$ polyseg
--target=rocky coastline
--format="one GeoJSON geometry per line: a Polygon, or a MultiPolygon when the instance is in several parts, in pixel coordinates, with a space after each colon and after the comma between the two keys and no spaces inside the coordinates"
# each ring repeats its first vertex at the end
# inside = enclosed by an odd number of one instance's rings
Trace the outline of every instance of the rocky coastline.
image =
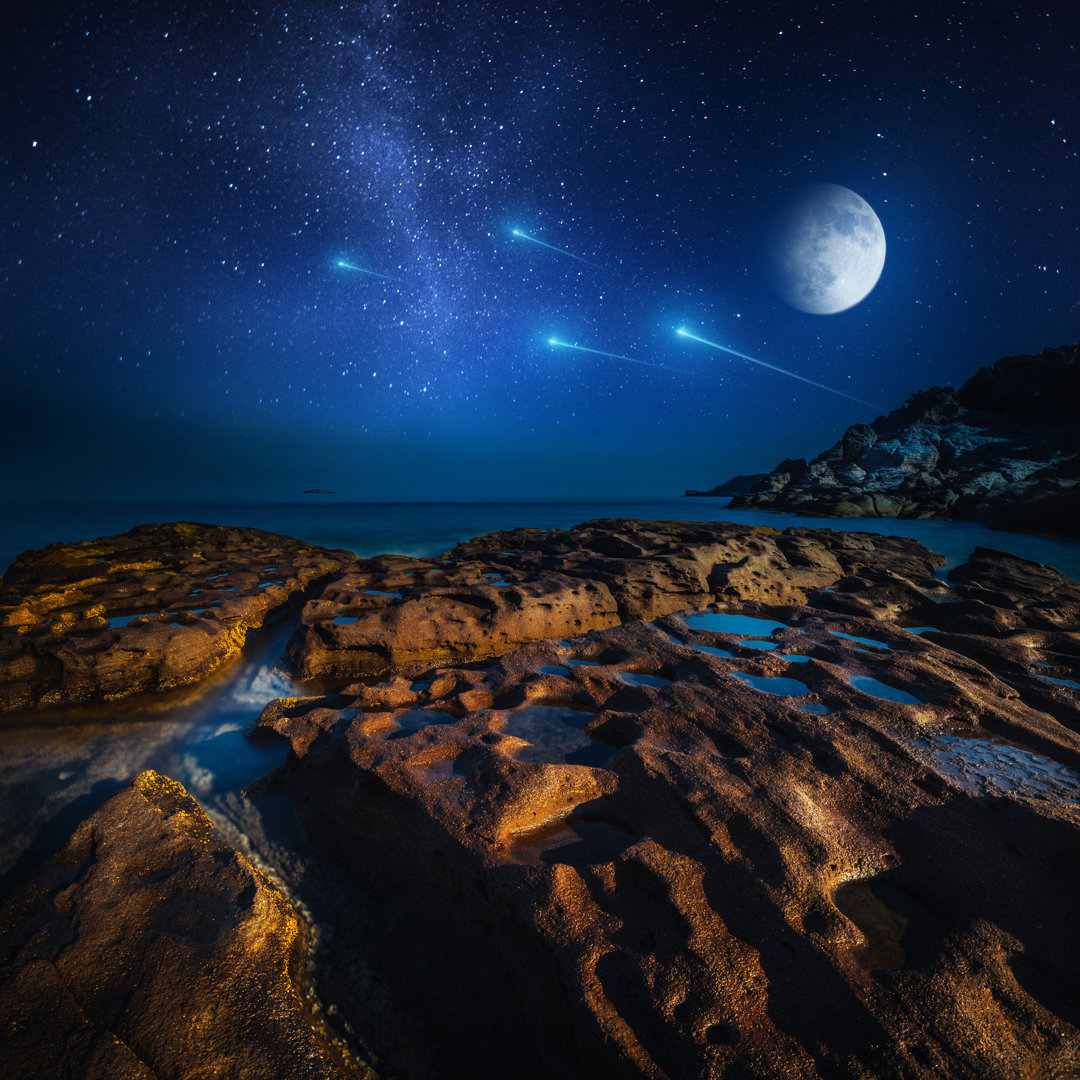
{"type": "Polygon", "coordinates": [[[0,1008],[7,1075],[394,1077],[858,1078],[1068,1076],[1080,1060],[1075,901],[1080,875],[1080,585],[1048,567],[983,547],[942,578],[943,558],[913,540],[845,531],[603,519],[565,530],[522,529],[475,538],[436,558],[356,557],[260,532],[180,523],[22,555],[0,583],[0,684],[7,709],[172,692],[226,666],[250,629],[273,615],[297,619],[283,663],[312,690],[256,709],[251,737],[287,744],[285,764],[238,796],[255,816],[288,814],[297,829],[271,853],[236,851],[176,780],[146,771],[93,811],[23,884],[0,891],[0,1008]]]}
{"type": "Polygon", "coordinates": [[[837,443],[808,463],[802,459],[785,459],[746,493],[734,495],[732,508],[780,510],[846,518],[883,517],[977,521],[990,527],[1076,536],[1080,531],[1080,431],[1075,404],[1080,400],[1080,345],[1045,349],[1041,354],[1006,357],[978,371],[958,389],[935,387],[913,396],[900,408],[867,424],[852,425],[837,443]]]}

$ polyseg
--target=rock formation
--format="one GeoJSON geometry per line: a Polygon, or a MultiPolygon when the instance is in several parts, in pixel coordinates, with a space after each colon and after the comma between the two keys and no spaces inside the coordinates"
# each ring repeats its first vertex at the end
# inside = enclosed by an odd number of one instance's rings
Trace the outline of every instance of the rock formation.
{"type": "MultiPolygon", "coordinates": [[[[340,948],[364,953],[363,977],[336,965],[326,990],[411,1076],[908,1077],[1066,1075],[1080,1057],[1080,1005],[1072,975],[1080,944],[1071,904],[1080,872],[1080,587],[1049,568],[982,548],[945,583],[930,575],[938,559],[912,541],[823,530],[754,531],[739,527],[611,521],[553,533],[502,533],[463,545],[436,566],[382,559],[310,603],[304,617],[350,611],[386,658],[383,682],[269,705],[259,722],[289,739],[294,757],[277,781],[303,811],[310,835],[340,877],[330,914],[340,948]],[[507,626],[498,605],[440,624],[430,656],[449,652],[456,662],[418,671],[426,646],[396,653],[380,612],[412,603],[432,615],[431,573],[487,595],[560,574],[567,580],[556,618],[602,610],[571,585],[586,576],[609,589],[619,622],[576,635],[538,639],[477,664],[479,626],[507,626]],[[400,1039],[404,1016],[434,1036],[422,1053],[400,1039]],[[362,593],[401,592],[370,615],[355,607],[362,593]],[[495,571],[511,586],[466,584],[495,571]],[[361,990],[375,980],[386,1014],[361,990]],[[760,622],[708,618],[717,609],[760,622]],[[398,933],[367,934],[369,925],[398,927],[398,933]]],[[[421,614],[393,625],[424,626],[421,614]]]]}
{"type": "Polygon", "coordinates": [[[35,879],[0,910],[0,1028],[4,1032],[3,1071],[8,1080],[53,1080],[57,1077],[107,1077],[111,1080],[154,1080],[165,1077],[226,1076],[237,1080],[359,1078],[370,1075],[315,1019],[305,998],[306,943],[294,909],[262,873],[216,837],[212,823],[179,783],[146,771],[83,823],[35,879]]]}
{"type": "Polygon", "coordinates": [[[443,661],[466,661],[500,654],[529,641],[562,637],[705,605],[718,596],[787,601],[805,599],[809,589],[829,586],[842,576],[863,571],[904,569],[933,589],[932,570],[943,561],[918,545],[886,537],[868,537],[829,531],[778,530],[727,524],[647,523],[615,519],[590,522],[570,530],[519,530],[492,534],[457,546],[451,554],[430,560],[393,556],[358,561],[304,606],[301,630],[291,646],[298,677],[343,683],[443,661]]]}
{"type": "Polygon", "coordinates": [[[768,474],[762,473],[742,474],[731,477],[726,481],[706,491],[687,489],[684,495],[691,496],[732,496],[749,492],[755,485],[763,479],[768,474]]]}
{"type": "Polygon", "coordinates": [[[181,522],[172,525],[142,525],[123,535],[70,544],[57,544],[21,555],[0,580],[0,711],[41,705],[115,699],[137,693],[170,690],[200,681],[239,653],[247,635],[314,582],[353,560],[350,552],[333,552],[255,529],[230,528],[181,522]]]}
{"type": "Polygon", "coordinates": [[[839,442],[812,461],[786,460],[745,494],[735,496],[731,507],[784,510],[843,517],[937,518],[979,521],[992,527],[1076,534],[1080,529],[1080,425],[1077,421],[1077,404],[1080,400],[1080,346],[1067,346],[1032,356],[1006,357],[974,374],[959,390],[936,387],[913,396],[904,406],[871,423],[851,426],[839,442]]]}
{"type": "MultiPolygon", "coordinates": [[[[261,736],[288,740],[289,759],[250,795],[295,810],[304,843],[281,855],[293,888],[333,940],[315,974],[319,996],[404,1080],[515,1078],[898,1080],[1072,1076],[1080,1062],[1079,928],[1080,842],[1080,586],[1052,569],[984,548],[940,581],[941,559],[913,540],[845,532],[614,519],[557,531],[517,530],[471,540],[441,558],[351,560],[305,604],[292,660],[329,687],[269,704],[258,719],[261,736]]],[[[15,1075],[193,1075],[192,1052],[223,1075],[329,1075],[361,1065],[334,1055],[335,1042],[300,1008],[289,906],[245,860],[217,844],[194,804],[172,783],[148,773],[77,830],[69,845],[0,912],[5,961],[0,1013],[22,1063],[44,1041],[43,1066],[15,1075]]]]}

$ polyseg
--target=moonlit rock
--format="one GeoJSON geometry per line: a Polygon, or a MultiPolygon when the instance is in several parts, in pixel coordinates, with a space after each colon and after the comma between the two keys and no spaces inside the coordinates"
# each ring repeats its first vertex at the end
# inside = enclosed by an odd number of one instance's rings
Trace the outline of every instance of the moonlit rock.
{"type": "Polygon", "coordinates": [[[876,286],[885,262],[886,242],[882,226],[872,207],[856,193],[839,185],[820,183],[799,188],[783,202],[773,222],[766,250],[766,266],[772,285],[785,302],[796,309],[812,314],[833,314],[843,311],[862,301],[876,286]]]}

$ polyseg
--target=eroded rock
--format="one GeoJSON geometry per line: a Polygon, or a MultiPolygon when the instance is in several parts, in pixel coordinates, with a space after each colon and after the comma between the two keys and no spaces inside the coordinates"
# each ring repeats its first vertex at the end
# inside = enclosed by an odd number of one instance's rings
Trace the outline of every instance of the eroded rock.
{"type": "MultiPolygon", "coordinates": [[[[1080,944],[1073,904],[1080,878],[1080,689],[1047,681],[1041,671],[1076,679],[1078,586],[1044,567],[984,550],[952,575],[955,589],[929,577],[925,557],[907,542],[803,530],[765,538],[699,527],[710,551],[732,544],[748,562],[741,578],[723,561],[724,603],[522,646],[482,665],[444,666],[330,697],[274,702],[259,722],[290,740],[294,756],[279,779],[299,807],[325,857],[352,886],[327,901],[340,949],[365,955],[364,981],[342,967],[325,975],[330,992],[393,1061],[408,1060],[396,1023],[405,1014],[434,1035],[419,1075],[551,1077],[1008,1077],[1068,1074],[1080,1054],[1075,966],[1080,944]],[[968,603],[964,633],[945,628],[968,603]],[[382,1008],[360,989],[379,984],[382,1008]]],[[[559,555],[567,576],[617,559],[654,561],[662,538],[675,544],[689,526],[593,523],[565,534],[488,537],[458,549],[447,572],[499,550],[508,576],[559,555]]],[[[650,567],[624,574],[627,580],[656,580],[650,567]]]]}
{"type": "Polygon", "coordinates": [[[179,783],[146,771],[77,828],[67,845],[0,912],[0,1024],[4,1033],[4,1076],[23,1080],[64,1076],[126,1078],[217,1076],[263,1080],[268,1077],[361,1078],[371,1074],[346,1053],[308,1011],[302,974],[307,949],[295,911],[278,890],[247,860],[216,838],[211,822],[179,783]]]}
{"type": "Polygon", "coordinates": [[[255,629],[314,582],[352,561],[350,552],[333,552],[263,531],[180,522],[172,525],[143,525],[124,534],[88,542],[55,545],[20,555],[0,582],[0,710],[118,698],[138,693],[165,691],[200,681],[238,654],[249,630],[255,629]]]}
{"type": "Polygon", "coordinates": [[[292,643],[293,665],[301,678],[347,683],[447,662],[459,663],[499,655],[530,641],[564,637],[707,604],[717,598],[802,602],[813,589],[830,587],[840,578],[879,569],[934,589],[932,570],[943,561],[918,543],[897,538],[797,529],[784,531],[720,523],[640,522],[615,519],[589,522],[569,530],[519,530],[493,534],[460,544],[448,556],[427,560],[390,557],[359,561],[304,607],[302,631],[292,643]]]}

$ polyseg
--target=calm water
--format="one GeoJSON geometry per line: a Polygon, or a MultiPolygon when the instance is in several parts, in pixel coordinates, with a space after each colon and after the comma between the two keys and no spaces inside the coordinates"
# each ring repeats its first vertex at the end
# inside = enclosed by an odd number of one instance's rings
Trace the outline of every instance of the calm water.
{"type": "Polygon", "coordinates": [[[261,528],[332,548],[345,548],[365,557],[388,552],[422,556],[441,553],[460,541],[498,530],[522,527],[565,528],[596,517],[631,517],[653,520],[728,521],[781,528],[796,526],[854,530],[915,538],[947,557],[950,566],[964,561],[976,545],[999,548],[1058,568],[1073,578],[1080,578],[1080,543],[991,530],[975,524],[863,519],[855,521],[727,509],[728,498],[666,497],[628,501],[494,503],[354,503],[327,501],[313,495],[308,501],[285,503],[165,503],[8,505],[0,519],[0,566],[6,567],[19,552],[54,542],[90,539],[125,531],[140,523],[185,520],[261,528]]]}

